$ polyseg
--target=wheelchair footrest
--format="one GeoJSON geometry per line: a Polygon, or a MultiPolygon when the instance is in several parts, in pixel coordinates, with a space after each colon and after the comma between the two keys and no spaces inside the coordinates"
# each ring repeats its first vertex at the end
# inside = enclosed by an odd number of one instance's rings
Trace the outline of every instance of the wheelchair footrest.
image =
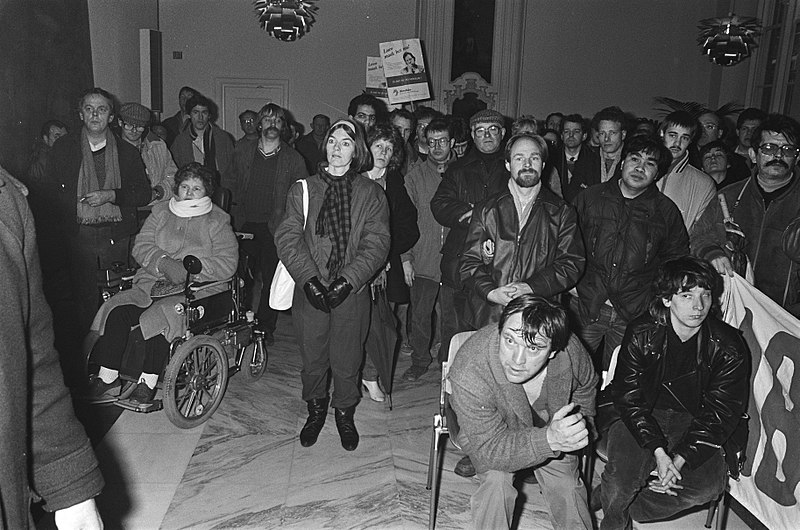
{"type": "Polygon", "coordinates": [[[136,412],[146,413],[153,412],[163,409],[163,404],[161,400],[155,400],[149,403],[141,403],[128,399],[123,399],[115,402],[114,404],[122,408],[136,412]]]}

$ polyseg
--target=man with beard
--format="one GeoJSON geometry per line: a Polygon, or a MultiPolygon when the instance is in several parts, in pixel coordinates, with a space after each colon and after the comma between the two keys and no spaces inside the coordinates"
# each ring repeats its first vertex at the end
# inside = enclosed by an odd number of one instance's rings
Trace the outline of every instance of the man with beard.
{"type": "Polygon", "coordinates": [[[583,272],[585,260],[584,245],[579,231],[575,210],[552,192],[541,184],[541,176],[548,154],[547,142],[538,135],[521,134],[510,138],[505,149],[505,166],[511,175],[505,190],[476,205],[466,238],[460,269],[461,278],[468,292],[472,320],[469,324],[473,330],[497,322],[504,306],[513,299],[523,294],[533,294],[550,299],[567,291],[574,286],[583,272]]]}
{"type": "Polygon", "coordinates": [[[288,190],[293,183],[308,176],[303,158],[281,138],[287,125],[285,109],[270,102],[262,108],[258,115],[259,141],[243,143],[235,156],[233,170],[223,179],[223,185],[231,190],[234,204],[232,212],[235,226],[245,232],[254,234],[254,240],[242,242],[242,248],[254,258],[262,280],[262,288],[256,316],[258,321],[257,328],[264,332],[267,343],[271,345],[277,320],[277,312],[269,307],[269,296],[272,278],[279,261],[273,235],[284,214],[288,190]]]}
{"type": "Polygon", "coordinates": [[[578,298],[572,300],[571,308],[577,317],[575,323],[580,337],[595,356],[595,364],[604,370],[608,367],[613,350],[621,343],[627,323],[644,312],[651,297],[651,286],[659,263],[688,253],[688,236],[679,211],[675,204],[656,189],[655,180],[666,171],[672,158],[666,147],[657,139],[637,135],[630,139],[623,150],[620,176],[582,191],[574,201],[586,247],[586,271],[577,286],[578,298]],[[602,354],[595,352],[604,338],[606,343],[602,354]]]}
{"type": "MultiPolygon", "coordinates": [[[[800,152],[800,125],[786,115],[770,114],[753,133],[749,153],[754,166],[754,176],[733,184],[722,190],[731,215],[745,236],[744,250],[753,268],[756,287],[796,316],[800,316],[800,296],[797,269],[800,257],[796,251],[798,237],[797,222],[788,227],[800,214],[800,184],[795,170],[800,152]]],[[[698,222],[692,237],[692,249],[694,254],[709,260],[720,273],[733,274],[732,253],[728,245],[722,210],[719,201],[713,201],[698,222]]]]}
{"type": "Polygon", "coordinates": [[[216,176],[216,183],[219,184],[221,175],[225,175],[232,163],[234,147],[232,136],[214,124],[213,103],[207,98],[201,95],[194,95],[187,101],[186,108],[190,119],[189,126],[184,128],[176,138],[171,146],[171,150],[175,162],[179,168],[192,162],[198,162],[211,170],[216,176]]]}
{"type": "Polygon", "coordinates": [[[678,206],[684,221],[687,231],[691,233],[694,225],[716,194],[716,187],[712,178],[695,167],[690,162],[689,147],[697,132],[698,122],[692,115],[685,111],[675,111],[666,116],[660,128],[660,137],[673,157],[668,172],[657,182],[658,189],[678,206]]]}

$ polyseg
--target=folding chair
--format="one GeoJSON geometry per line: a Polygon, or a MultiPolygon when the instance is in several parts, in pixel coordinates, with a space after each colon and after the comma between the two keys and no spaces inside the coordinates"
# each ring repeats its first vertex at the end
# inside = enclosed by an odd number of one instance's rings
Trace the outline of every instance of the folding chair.
{"type": "Polygon", "coordinates": [[[458,426],[455,413],[450,406],[449,399],[451,387],[447,377],[457,352],[466,341],[475,331],[459,333],[452,337],[449,348],[447,360],[442,364],[442,371],[439,406],[439,412],[434,415],[431,447],[428,468],[426,489],[430,490],[429,529],[433,530],[435,526],[436,513],[441,467],[441,458],[443,446],[440,441],[442,435],[448,435],[452,443],[458,447],[454,440],[458,432],[458,426]]]}

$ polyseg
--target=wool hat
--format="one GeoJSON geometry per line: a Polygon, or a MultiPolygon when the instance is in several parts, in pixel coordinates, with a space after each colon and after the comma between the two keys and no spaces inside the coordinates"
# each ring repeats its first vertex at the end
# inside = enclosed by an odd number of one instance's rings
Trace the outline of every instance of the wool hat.
{"type": "Polygon", "coordinates": [[[138,103],[130,102],[122,105],[119,114],[120,118],[125,122],[132,125],[145,127],[150,123],[151,115],[150,109],[138,103]]]}
{"type": "Polygon", "coordinates": [[[474,127],[478,123],[484,123],[493,124],[503,128],[504,124],[504,119],[503,115],[496,111],[487,109],[479,111],[470,118],[470,127],[474,127]]]}

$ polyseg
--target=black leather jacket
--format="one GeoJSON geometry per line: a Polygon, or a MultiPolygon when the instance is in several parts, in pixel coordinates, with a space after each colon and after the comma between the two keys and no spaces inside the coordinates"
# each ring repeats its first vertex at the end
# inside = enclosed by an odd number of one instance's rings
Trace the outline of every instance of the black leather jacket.
{"type": "Polygon", "coordinates": [[[464,157],[453,162],[446,171],[438,188],[431,201],[431,210],[437,222],[450,229],[441,251],[443,256],[441,262],[442,282],[450,287],[458,290],[462,289],[459,272],[459,261],[463,251],[464,243],[470,220],[458,221],[461,216],[472,209],[475,204],[505,189],[510,174],[506,170],[502,150],[490,155],[480,155],[474,148],[464,157]]]}
{"type": "Polygon", "coordinates": [[[618,177],[582,191],[574,200],[586,251],[586,271],[577,286],[580,303],[580,318],[585,322],[596,320],[605,301],[610,300],[618,314],[627,322],[645,312],[659,264],[666,260],[690,253],[688,235],[679,210],[676,205],[653,185],[635,199],[626,199],[620,192],[618,177]]]}
{"type": "Polygon", "coordinates": [[[567,291],[575,284],[584,270],[585,253],[574,209],[551,191],[542,186],[533,204],[526,225],[521,229],[513,196],[508,189],[476,205],[466,239],[460,267],[462,280],[470,296],[469,300],[476,329],[498,320],[503,306],[490,303],[487,298],[490,291],[513,282],[525,282],[530,286],[534,294],[549,298],[567,291]],[[486,256],[483,247],[487,240],[492,240],[494,248],[493,256],[486,256]]]}
{"type": "Polygon", "coordinates": [[[735,429],[748,404],[750,353],[738,330],[709,315],[699,332],[695,372],[669,383],[663,381],[667,351],[666,326],[659,324],[647,313],[631,322],[624,337],[612,386],[612,394],[621,418],[641,447],[653,450],[658,447],[668,448],[667,438],[651,414],[659,392],[670,392],[694,418],[687,431],[671,453],[683,456],[689,466],[695,469],[719,449],[735,429]]]}

